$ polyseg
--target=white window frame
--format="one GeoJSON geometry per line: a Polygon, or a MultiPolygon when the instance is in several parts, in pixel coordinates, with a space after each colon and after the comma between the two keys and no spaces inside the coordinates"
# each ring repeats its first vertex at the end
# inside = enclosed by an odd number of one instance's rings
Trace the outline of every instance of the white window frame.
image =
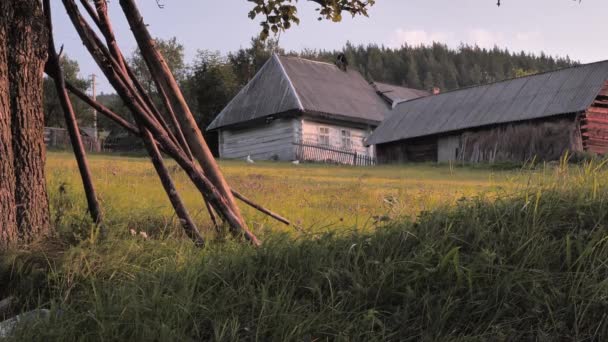
{"type": "Polygon", "coordinates": [[[318,127],[318,141],[319,145],[326,146],[330,146],[330,128],[328,127],[327,127],[322,126],[318,127]]]}
{"type": "Polygon", "coordinates": [[[346,149],[351,149],[352,147],[352,134],[351,130],[345,129],[341,129],[341,139],[342,147],[346,149]]]}

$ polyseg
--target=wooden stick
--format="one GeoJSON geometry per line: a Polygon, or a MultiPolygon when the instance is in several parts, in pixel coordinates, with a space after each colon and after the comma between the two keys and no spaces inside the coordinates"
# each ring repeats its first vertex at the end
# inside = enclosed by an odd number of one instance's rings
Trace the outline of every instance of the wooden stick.
{"type": "Polygon", "coordinates": [[[158,89],[160,95],[168,114],[174,128],[176,132],[176,134],[181,146],[191,159],[194,160],[194,157],[192,153],[178,121],[169,99],[166,93],[162,87],[157,82],[155,77],[156,85],[158,89]]]}
{"type": "MultiPolygon", "coordinates": [[[[137,127],[129,122],[100,103],[94,100],[87,95],[68,81],[65,81],[65,85],[67,90],[79,98],[84,102],[97,111],[101,114],[107,117],[112,120],[120,126],[132,133],[139,136],[140,133],[137,127]]],[[[45,69],[45,73],[50,77],[54,79],[57,77],[56,73],[48,67],[48,63],[45,69]]]]}
{"type": "Polygon", "coordinates": [[[80,0],[81,4],[82,4],[86,11],[97,25],[99,25],[99,18],[96,13],[95,8],[92,7],[90,2],[88,1],[90,0],[80,0]]]}
{"type": "MultiPolygon", "coordinates": [[[[66,82],[67,89],[99,112],[105,115],[119,125],[133,134],[137,136],[141,137],[140,133],[137,127],[125,120],[117,114],[113,112],[106,107],[89,97],[71,84],[66,82]]],[[[290,225],[291,223],[286,219],[277,214],[274,213],[268,209],[264,208],[260,205],[253,202],[234,190],[232,190],[234,196],[250,206],[263,212],[285,224],[290,225]],[[259,208],[263,208],[263,210],[257,209],[259,208]]],[[[218,223],[212,208],[209,206],[208,201],[204,199],[204,201],[213,224],[217,227],[218,223]]],[[[46,72],[52,78],[57,77],[49,71],[46,72]]],[[[174,156],[172,154],[168,153],[169,155],[174,156]]],[[[154,141],[157,145],[158,142],[154,141]]]]}
{"type": "Polygon", "coordinates": [[[168,133],[170,138],[177,143],[178,141],[171,131],[169,126],[160,113],[149,96],[144,90],[140,83],[126,62],[124,57],[121,52],[116,41],[112,26],[107,13],[107,5],[105,0],[95,0],[96,11],[87,0],[81,0],[81,2],[86,3],[85,8],[99,29],[106,40],[108,57],[115,62],[115,67],[119,68],[126,82],[134,85],[138,92],[136,92],[138,98],[158,122],[168,133]]]}
{"type": "MultiPolygon", "coordinates": [[[[242,223],[241,217],[234,212],[226,199],[200,169],[193,164],[184,153],[169,137],[166,131],[153,120],[148,112],[141,104],[133,93],[133,89],[124,81],[124,77],[116,67],[116,63],[109,57],[99,39],[80,14],[79,10],[73,0],[62,0],[67,12],[81,39],[98,65],[121,97],[134,116],[137,116],[160,144],[166,152],[173,156],[178,164],[182,167],[193,183],[201,193],[227,222],[232,227],[240,227],[242,223]]],[[[243,235],[253,244],[257,246],[261,243],[254,234],[247,230],[242,230],[243,235]]]]}
{"type": "MultiPolygon", "coordinates": [[[[144,141],[151,156],[156,169],[175,209],[186,232],[197,244],[201,244],[203,240],[193,222],[182,203],[172,182],[167,171],[162,162],[162,158],[159,153],[157,147],[148,131],[144,127],[144,135],[149,135],[143,137],[144,141]]],[[[138,119],[137,114],[134,118],[138,119]]]]}
{"type": "Polygon", "coordinates": [[[233,189],[232,188],[232,192],[235,197],[250,206],[269,216],[286,225],[291,225],[291,222],[285,218],[253,202],[240,193],[233,189]]]}
{"type": "MultiPolygon", "coordinates": [[[[164,126],[167,131],[170,131],[170,128],[160,113],[156,108],[152,100],[145,91],[132,70],[126,62],[118,46],[108,14],[107,9],[107,5],[105,0],[95,0],[97,12],[97,23],[100,30],[106,39],[110,52],[119,63],[123,71],[130,77],[132,82],[141,96],[147,103],[149,107],[155,114],[160,123],[164,126]]],[[[192,154],[181,129],[178,123],[170,103],[164,91],[158,83],[156,78],[154,78],[159,92],[172,121],[173,127],[176,133],[176,138],[174,142],[181,146],[191,160],[194,159],[192,154]]],[[[207,200],[203,197],[204,202],[214,226],[218,227],[215,215],[207,200]]]]}
{"type": "Polygon", "coordinates": [[[210,205],[208,201],[205,199],[204,198],[204,203],[209,214],[213,224],[217,232],[221,231],[219,230],[220,227],[217,221],[216,216],[213,209],[210,205]]]}
{"type": "Polygon", "coordinates": [[[173,181],[163,161],[162,155],[160,153],[156,144],[154,143],[153,138],[149,131],[140,125],[140,128],[143,132],[143,139],[157,173],[175,211],[185,232],[193,241],[199,247],[204,245],[204,239],[191,217],[176,189],[173,181]]]}
{"type": "Polygon", "coordinates": [[[56,76],[54,81],[61,106],[63,110],[67,128],[74,153],[81,176],[88,204],[88,208],[93,221],[97,224],[102,223],[102,215],[93,184],[89,166],[86,158],[86,154],[76,119],[70,99],[65,88],[65,81],[63,73],[61,69],[59,57],[54,45],[53,30],[51,16],[50,0],[44,0],[43,3],[45,14],[46,24],[49,31],[49,58],[48,62],[49,69],[53,69],[56,76]]]}
{"type": "Polygon", "coordinates": [[[121,0],[119,1],[146,63],[151,74],[158,79],[158,83],[168,96],[193,154],[204,172],[227,200],[227,205],[236,215],[240,224],[231,226],[231,232],[236,235],[243,233],[247,236],[252,236],[243,218],[227,183],[223,176],[200,131],[177,83],[163,57],[155,46],[154,42],[134,1],[130,0],[121,0]]]}

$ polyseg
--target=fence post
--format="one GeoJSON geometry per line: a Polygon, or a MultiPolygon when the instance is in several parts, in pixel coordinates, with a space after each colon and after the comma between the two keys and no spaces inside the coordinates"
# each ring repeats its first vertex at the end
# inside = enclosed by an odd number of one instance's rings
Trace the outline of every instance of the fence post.
{"type": "Polygon", "coordinates": [[[354,155],[353,162],[353,166],[357,166],[357,153],[355,150],[354,155]]]}

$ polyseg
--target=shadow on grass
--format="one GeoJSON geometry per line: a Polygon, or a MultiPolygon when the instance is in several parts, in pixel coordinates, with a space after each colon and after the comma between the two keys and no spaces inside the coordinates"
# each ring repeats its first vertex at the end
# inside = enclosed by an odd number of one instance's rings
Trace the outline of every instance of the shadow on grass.
{"type": "Polygon", "coordinates": [[[201,250],[176,239],[145,240],[137,238],[116,238],[100,243],[85,242],[50,255],[28,252],[9,254],[1,260],[0,276],[5,294],[12,294],[21,299],[21,309],[43,307],[59,313],[50,321],[21,326],[15,338],[21,340],[216,340],[308,341],[321,340],[379,341],[475,339],[491,340],[603,340],[607,338],[608,258],[607,234],[608,190],[603,186],[536,190],[493,201],[477,198],[461,201],[458,205],[421,214],[414,223],[394,223],[371,233],[350,232],[295,239],[280,235],[270,236],[259,250],[237,242],[213,243],[201,250]]]}

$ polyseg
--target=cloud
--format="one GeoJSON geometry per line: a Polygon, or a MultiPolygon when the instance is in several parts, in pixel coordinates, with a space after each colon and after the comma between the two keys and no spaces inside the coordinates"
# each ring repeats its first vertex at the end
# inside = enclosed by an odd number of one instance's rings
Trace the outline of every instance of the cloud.
{"type": "Polygon", "coordinates": [[[394,47],[399,47],[405,44],[412,46],[426,45],[430,45],[434,42],[440,42],[444,43],[450,40],[450,33],[444,32],[428,32],[424,30],[405,30],[400,28],[396,30],[393,34],[390,39],[389,46],[394,47]]]}
{"type": "Polygon", "coordinates": [[[483,48],[491,48],[495,46],[495,45],[499,46],[504,45],[504,34],[497,32],[492,32],[488,30],[482,29],[470,29],[467,34],[467,40],[463,42],[473,45],[477,45],[483,48]]]}
{"type": "Polygon", "coordinates": [[[392,47],[399,47],[406,43],[411,46],[425,45],[429,45],[435,42],[440,42],[452,47],[456,47],[463,43],[470,45],[477,45],[483,48],[491,48],[495,46],[512,50],[537,50],[538,46],[541,45],[543,37],[539,31],[525,31],[512,33],[508,33],[497,31],[493,31],[481,28],[473,28],[462,31],[457,34],[452,32],[442,31],[428,31],[420,29],[407,30],[402,28],[397,28],[389,38],[388,45],[392,47]]]}

